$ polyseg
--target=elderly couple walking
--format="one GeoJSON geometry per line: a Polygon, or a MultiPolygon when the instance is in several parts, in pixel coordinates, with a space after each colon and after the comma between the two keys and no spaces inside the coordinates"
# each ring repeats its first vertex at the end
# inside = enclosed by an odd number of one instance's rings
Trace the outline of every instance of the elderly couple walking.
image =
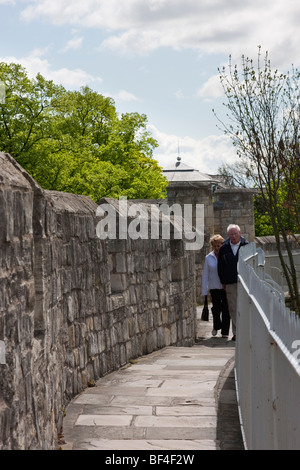
{"type": "Polygon", "coordinates": [[[240,247],[248,243],[245,238],[241,236],[241,231],[238,225],[232,224],[227,227],[228,238],[226,240],[220,235],[215,235],[211,237],[210,242],[213,250],[206,256],[202,278],[202,295],[206,296],[210,292],[212,303],[213,325],[212,335],[215,336],[220,329],[223,337],[228,337],[230,325],[230,317],[232,322],[232,331],[233,335],[232,340],[236,340],[236,320],[237,298],[237,285],[238,275],[237,271],[238,255],[240,247]]]}

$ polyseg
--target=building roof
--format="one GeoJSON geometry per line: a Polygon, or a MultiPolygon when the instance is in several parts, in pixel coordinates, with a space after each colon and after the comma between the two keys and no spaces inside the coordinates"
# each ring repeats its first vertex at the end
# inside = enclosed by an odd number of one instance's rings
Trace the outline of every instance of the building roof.
{"type": "Polygon", "coordinates": [[[218,180],[214,179],[207,174],[203,173],[181,162],[181,157],[178,157],[176,163],[169,166],[162,170],[164,175],[165,175],[169,182],[201,182],[216,183],[218,180]]]}

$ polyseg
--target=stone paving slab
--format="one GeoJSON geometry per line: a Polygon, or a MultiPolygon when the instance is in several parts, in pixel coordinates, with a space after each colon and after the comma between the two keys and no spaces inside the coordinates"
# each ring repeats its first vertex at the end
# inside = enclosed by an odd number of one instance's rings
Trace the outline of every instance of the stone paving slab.
{"type": "MultiPolygon", "coordinates": [[[[171,450],[177,450],[182,448],[182,440],[131,440],[131,445],[133,449],[138,450],[144,450],[149,451],[158,450],[162,451],[171,450]]],[[[122,440],[111,440],[109,441],[105,439],[92,439],[90,442],[84,443],[82,449],[89,450],[128,450],[128,444],[122,440]]],[[[191,441],[187,440],[185,441],[184,446],[185,450],[216,450],[216,445],[214,440],[208,440],[195,440],[191,441]]]]}
{"type": "Polygon", "coordinates": [[[201,329],[198,343],[191,348],[177,347],[168,347],[138,359],[131,364],[98,380],[95,387],[86,389],[68,405],[63,427],[66,444],[62,446],[62,450],[217,450],[223,448],[226,437],[220,428],[220,409],[222,417],[226,420],[227,434],[234,442],[225,441],[228,448],[241,448],[235,390],[231,375],[233,371],[235,348],[234,342],[220,337],[211,337],[211,322],[201,322],[201,329]],[[234,422],[229,419],[234,412],[234,422]]]}
{"type": "Polygon", "coordinates": [[[197,404],[199,405],[181,406],[156,406],[156,416],[198,416],[196,415],[203,416],[216,416],[216,408],[208,406],[197,404]]]}

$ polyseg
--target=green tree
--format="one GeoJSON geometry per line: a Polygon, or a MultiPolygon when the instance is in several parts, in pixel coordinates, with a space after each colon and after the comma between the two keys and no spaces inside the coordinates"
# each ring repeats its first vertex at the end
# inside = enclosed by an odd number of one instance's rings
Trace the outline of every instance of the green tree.
{"type": "Polygon", "coordinates": [[[0,132],[0,143],[2,151],[10,153],[18,160],[21,165],[30,165],[34,166],[34,162],[30,162],[31,155],[34,155],[33,148],[41,142],[50,138],[50,129],[51,107],[52,99],[57,96],[63,91],[62,87],[56,86],[50,81],[46,81],[39,73],[33,81],[29,79],[24,68],[17,64],[12,64],[0,63],[0,80],[4,83],[5,89],[5,102],[0,105],[0,117],[1,121],[0,132]]]}
{"type": "Polygon", "coordinates": [[[28,78],[26,70],[19,65],[0,63],[0,79],[6,86],[6,102],[0,105],[0,150],[10,153],[38,182],[45,189],[64,191],[87,195],[96,201],[102,197],[118,197],[122,195],[132,198],[160,198],[165,191],[167,183],[158,164],[153,158],[153,150],[158,144],[147,132],[147,116],[134,113],[124,114],[118,117],[114,102],[111,98],[102,96],[86,86],[77,91],[69,91],[64,88],[44,79],[39,73],[33,81],[28,78]]]}
{"type": "Polygon", "coordinates": [[[257,67],[253,65],[253,60],[243,57],[241,73],[237,65],[233,66],[230,59],[228,68],[224,67],[220,72],[220,78],[227,100],[226,107],[229,112],[227,115],[228,123],[220,121],[226,133],[231,137],[239,155],[247,159],[248,165],[245,169],[254,181],[260,195],[262,204],[269,217],[273,229],[282,266],[288,285],[292,309],[300,315],[300,298],[296,267],[289,243],[289,236],[293,236],[300,231],[299,205],[300,197],[300,187],[299,183],[300,171],[299,137],[300,95],[300,75],[298,71],[293,69],[287,74],[280,73],[276,70],[272,71],[267,53],[262,64],[260,47],[259,49],[257,67]],[[284,259],[281,237],[289,259],[288,265],[284,259]]]}
{"type": "MultiPolygon", "coordinates": [[[[227,186],[234,186],[246,188],[256,186],[255,179],[252,178],[250,172],[246,170],[249,165],[249,161],[242,157],[240,160],[231,164],[225,163],[218,168],[218,174],[227,186]]],[[[274,231],[269,213],[263,198],[259,191],[254,197],[254,210],[255,232],[256,236],[263,236],[274,235],[274,231]]],[[[285,182],[282,181],[277,195],[279,203],[278,209],[281,213],[285,229],[287,233],[296,234],[298,229],[294,219],[295,218],[290,215],[294,213],[289,209],[293,207],[297,207],[298,201],[296,200],[288,202],[288,188],[285,182]]]]}

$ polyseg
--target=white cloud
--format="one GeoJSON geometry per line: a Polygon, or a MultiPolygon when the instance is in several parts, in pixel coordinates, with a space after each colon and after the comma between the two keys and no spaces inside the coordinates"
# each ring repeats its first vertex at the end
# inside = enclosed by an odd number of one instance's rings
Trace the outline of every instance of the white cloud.
{"type": "Polygon", "coordinates": [[[261,45],[272,53],[272,59],[276,67],[281,65],[290,66],[298,57],[298,46],[300,39],[299,17],[300,13],[298,0],[290,0],[286,2],[279,0],[251,0],[244,2],[237,0],[203,0],[199,2],[191,0],[127,0],[123,3],[119,0],[25,0],[21,18],[26,21],[42,20],[56,24],[66,24],[101,29],[106,36],[102,43],[103,47],[122,53],[146,54],[160,47],[168,47],[176,49],[193,48],[202,54],[217,53],[232,54],[235,58],[244,53],[253,56],[257,51],[257,46],[261,45]]]}
{"type": "Polygon", "coordinates": [[[211,174],[215,174],[217,170],[224,162],[228,163],[232,163],[238,159],[232,144],[230,138],[224,135],[219,136],[215,135],[210,135],[202,139],[195,139],[187,136],[182,138],[171,134],[166,134],[158,130],[154,125],[150,124],[148,127],[152,135],[158,142],[159,146],[154,153],[154,157],[158,162],[164,168],[173,163],[175,163],[178,155],[178,149],[183,163],[193,167],[201,172],[211,174]]]}
{"type": "Polygon", "coordinates": [[[96,82],[101,84],[102,80],[100,77],[94,77],[83,70],[79,68],[74,69],[62,68],[56,70],[52,69],[51,65],[47,59],[43,57],[49,48],[44,49],[35,49],[27,57],[18,58],[13,56],[1,57],[0,62],[13,63],[21,64],[26,70],[30,78],[34,78],[39,73],[47,79],[49,80],[53,80],[54,83],[63,85],[63,86],[76,88],[82,86],[89,85],[96,82]]]}
{"type": "Polygon", "coordinates": [[[67,68],[61,68],[61,69],[50,71],[45,74],[57,84],[61,84],[67,87],[72,87],[76,88],[78,87],[87,85],[95,82],[100,83],[103,81],[100,77],[94,77],[83,70],[78,68],[78,69],[71,70],[67,68]]]}
{"type": "Polygon", "coordinates": [[[184,97],[184,95],[181,89],[178,89],[174,94],[174,96],[178,99],[183,99],[184,97]]]}
{"type": "Polygon", "coordinates": [[[197,97],[204,99],[204,101],[211,101],[224,95],[223,87],[222,86],[220,82],[220,78],[218,74],[214,76],[210,77],[202,86],[197,92],[197,97]]]}
{"type": "Polygon", "coordinates": [[[71,50],[78,50],[81,48],[83,40],[83,37],[79,37],[77,38],[73,38],[67,42],[66,46],[65,47],[61,49],[61,52],[65,53],[71,50]]]}
{"type": "Polygon", "coordinates": [[[122,102],[128,102],[135,101],[139,101],[139,99],[133,94],[125,90],[121,90],[117,95],[108,95],[113,97],[115,101],[122,102]]]}

